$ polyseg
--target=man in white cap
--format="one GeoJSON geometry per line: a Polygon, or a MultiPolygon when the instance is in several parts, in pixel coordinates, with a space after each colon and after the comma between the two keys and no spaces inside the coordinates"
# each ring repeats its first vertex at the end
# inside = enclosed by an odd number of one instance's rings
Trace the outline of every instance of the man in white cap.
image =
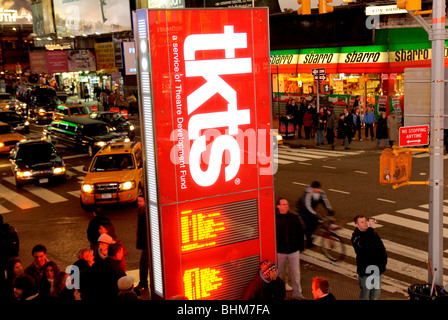
{"type": "Polygon", "coordinates": [[[135,277],[131,276],[122,276],[117,282],[118,287],[119,291],[118,296],[118,300],[140,300],[137,294],[134,290],[135,277]]]}

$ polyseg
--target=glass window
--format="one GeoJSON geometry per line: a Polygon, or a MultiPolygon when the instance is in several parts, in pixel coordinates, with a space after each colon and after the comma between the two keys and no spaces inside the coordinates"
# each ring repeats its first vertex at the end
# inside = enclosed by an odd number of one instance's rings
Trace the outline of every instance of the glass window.
{"type": "Polygon", "coordinates": [[[135,165],[131,154],[115,154],[113,155],[102,155],[95,157],[94,161],[92,165],[91,172],[112,171],[131,170],[135,168],[135,165]]]}

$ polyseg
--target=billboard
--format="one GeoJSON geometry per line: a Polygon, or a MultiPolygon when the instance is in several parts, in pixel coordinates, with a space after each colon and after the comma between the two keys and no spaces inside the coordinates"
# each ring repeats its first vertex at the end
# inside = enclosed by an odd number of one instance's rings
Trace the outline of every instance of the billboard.
{"type": "Polygon", "coordinates": [[[181,294],[190,299],[240,299],[246,285],[257,275],[258,265],[264,259],[276,260],[271,121],[269,66],[268,9],[231,9],[137,10],[134,14],[134,25],[141,122],[143,130],[142,140],[145,147],[145,167],[152,270],[151,284],[152,296],[164,299],[181,294]]]}
{"type": "Polygon", "coordinates": [[[131,41],[127,42],[122,42],[123,63],[123,67],[125,75],[136,75],[136,64],[135,60],[136,56],[135,51],[135,45],[134,41],[131,41]]]}
{"type": "Polygon", "coordinates": [[[85,49],[80,50],[68,50],[68,72],[89,71],[96,71],[96,63],[95,54],[91,50],[85,49]]]}
{"type": "Polygon", "coordinates": [[[117,32],[131,30],[130,9],[129,0],[109,0],[105,1],[75,0],[54,0],[53,4],[54,8],[56,29],[57,34],[62,37],[77,36],[97,34],[117,32]]]}
{"type": "Polygon", "coordinates": [[[51,0],[42,0],[42,2],[31,3],[31,10],[33,18],[33,32],[38,36],[42,36],[49,35],[56,32],[55,31],[53,17],[53,13],[51,0]]]}
{"type": "Polygon", "coordinates": [[[30,5],[28,1],[24,0],[18,0],[12,1],[0,0],[0,25],[21,24],[33,24],[33,18],[30,5]]]}

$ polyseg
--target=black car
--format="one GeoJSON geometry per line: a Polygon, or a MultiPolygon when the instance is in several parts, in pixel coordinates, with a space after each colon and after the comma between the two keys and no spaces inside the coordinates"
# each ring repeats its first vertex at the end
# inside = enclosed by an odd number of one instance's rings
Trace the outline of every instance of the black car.
{"type": "Polygon", "coordinates": [[[0,121],[6,123],[7,123],[13,127],[15,131],[28,134],[30,132],[29,123],[29,122],[20,115],[14,111],[0,111],[0,121]]]}
{"type": "Polygon", "coordinates": [[[119,132],[123,132],[127,134],[128,137],[132,140],[136,135],[134,126],[118,112],[108,111],[98,111],[90,113],[89,118],[99,120],[107,123],[113,127],[119,132]]]}
{"type": "Polygon", "coordinates": [[[19,143],[11,151],[9,158],[12,167],[12,171],[14,175],[17,188],[21,188],[24,184],[31,183],[35,183],[39,184],[48,183],[52,180],[64,180],[66,175],[66,170],[64,160],[53,144],[43,140],[30,140],[28,141],[19,143]]]}
{"type": "Polygon", "coordinates": [[[54,143],[60,143],[82,151],[87,151],[91,158],[95,153],[109,142],[129,141],[125,134],[120,133],[106,123],[101,121],[82,117],[65,117],[65,118],[53,121],[51,124],[44,128],[43,134],[47,141],[54,143]]]}

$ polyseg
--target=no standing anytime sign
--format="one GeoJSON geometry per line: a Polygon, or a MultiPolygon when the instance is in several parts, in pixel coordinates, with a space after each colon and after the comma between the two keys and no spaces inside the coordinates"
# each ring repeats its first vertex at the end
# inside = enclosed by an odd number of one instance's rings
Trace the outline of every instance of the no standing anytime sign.
{"type": "Polygon", "coordinates": [[[399,127],[399,146],[402,147],[416,146],[425,145],[429,145],[429,125],[423,125],[419,126],[399,127]]]}

